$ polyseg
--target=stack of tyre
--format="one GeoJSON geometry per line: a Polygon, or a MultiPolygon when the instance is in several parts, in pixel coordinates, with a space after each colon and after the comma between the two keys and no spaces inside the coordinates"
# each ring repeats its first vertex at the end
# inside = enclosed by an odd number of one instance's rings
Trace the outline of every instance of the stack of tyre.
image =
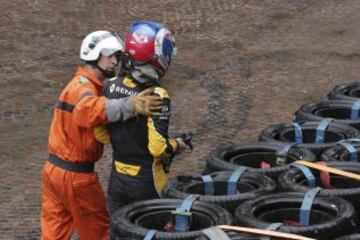
{"type": "MultiPolygon", "coordinates": [[[[133,203],[119,210],[112,219],[112,234],[114,239],[196,239],[201,240],[232,239],[271,239],[257,234],[225,230],[210,231],[215,225],[234,225],[290,233],[322,240],[339,239],[360,239],[358,218],[360,220],[360,181],[307,167],[296,163],[297,159],[320,163],[329,167],[360,174],[359,154],[360,150],[359,134],[360,124],[360,82],[336,86],[329,95],[329,100],[304,104],[295,114],[293,123],[271,124],[260,133],[258,142],[240,143],[236,142],[221,144],[209,154],[203,176],[183,175],[177,176],[170,181],[163,192],[163,199],[133,203]],[[187,228],[180,230],[174,227],[174,214],[180,207],[188,204],[187,228]],[[189,205],[185,200],[195,196],[194,201],[189,205]],[[171,231],[167,227],[169,223],[173,227],[171,231]]],[[[273,239],[287,239],[278,237],[273,239]]]]}

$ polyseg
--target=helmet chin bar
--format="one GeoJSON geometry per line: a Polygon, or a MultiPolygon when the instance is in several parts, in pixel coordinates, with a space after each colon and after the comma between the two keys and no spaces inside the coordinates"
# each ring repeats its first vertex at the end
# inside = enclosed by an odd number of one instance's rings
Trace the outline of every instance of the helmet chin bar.
{"type": "Polygon", "coordinates": [[[135,80],[141,84],[148,84],[155,83],[153,84],[161,85],[160,80],[163,76],[158,70],[158,69],[154,67],[151,63],[143,63],[135,64],[131,61],[129,70],[130,74],[135,80]]]}
{"type": "Polygon", "coordinates": [[[155,84],[159,85],[159,79],[157,78],[153,78],[146,75],[141,72],[141,71],[133,69],[130,73],[134,80],[141,84],[147,85],[150,84],[155,84]]]}
{"type": "Polygon", "coordinates": [[[161,77],[162,79],[165,73],[165,72],[160,69],[159,69],[153,65],[153,62],[157,60],[158,56],[156,54],[154,57],[145,62],[141,62],[133,59],[131,57],[127,56],[127,60],[124,61],[125,65],[126,66],[124,66],[128,73],[137,81],[141,84],[145,84],[154,83],[158,85],[162,85],[160,83],[161,77]]]}

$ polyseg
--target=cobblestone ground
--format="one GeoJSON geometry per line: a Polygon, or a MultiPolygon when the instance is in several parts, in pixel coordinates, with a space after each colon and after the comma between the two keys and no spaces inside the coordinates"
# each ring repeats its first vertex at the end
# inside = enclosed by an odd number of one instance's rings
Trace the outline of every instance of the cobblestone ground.
{"type": "MultiPolygon", "coordinates": [[[[183,0],[120,0],[99,1],[91,0],[64,1],[48,0],[13,0],[0,2],[0,31],[0,78],[2,84],[0,90],[0,239],[38,239],[40,234],[40,204],[41,200],[40,177],[41,168],[47,157],[47,139],[52,110],[61,89],[70,78],[79,61],[78,50],[82,38],[91,30],[108,29],[124,33],[131,21],[141,19],[165,22],[176,34],[177,43],[180,51],[168,74],[168,85],[173,101],[173,116],[170,130],[172,134],[181,131],[191,131],[195,133],[195,150],[178,157],[173,166],[171,176],[181,173],[193,174],[202,172],[205,158],[216,145],[233,139],[244,142],[256,139],[261,130],[271,123],[291,121],[294,113],[304,102],[323,99],[336,84],[352,81],[360,76],[359,30],[360,14],[360,2],[355,0],[340,1],[336,0],[201,0],[197,1],[183,0]]],[[[110,147],[97,166],[105,189],[110,166],[110,147]]]]}

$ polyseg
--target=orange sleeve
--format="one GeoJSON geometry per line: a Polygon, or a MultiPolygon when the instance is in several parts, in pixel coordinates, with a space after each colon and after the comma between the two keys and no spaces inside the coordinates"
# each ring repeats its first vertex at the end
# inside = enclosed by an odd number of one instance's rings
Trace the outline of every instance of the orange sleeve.
{"type": "Polygon", "coordinates": [[[96,91],[90,88],[86,88],[81,90],[76,104],[73,113],[73,119],[79,126],[84,127],[94,127],[98,126],[107,122],[107,116],[105,110],[105,106],[106,98],[102,96],[97,96],[96,91]]]}

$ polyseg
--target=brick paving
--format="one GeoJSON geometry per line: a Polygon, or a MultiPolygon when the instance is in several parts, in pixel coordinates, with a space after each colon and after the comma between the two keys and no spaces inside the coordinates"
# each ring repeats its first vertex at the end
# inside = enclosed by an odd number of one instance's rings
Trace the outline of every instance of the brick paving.
{"type": "MultiPolygon", "coordinates": [[[[271,123],[291,121],[293,113],[305,102],[322,99],[337,84],[354,80],[360,76],[359,30],[360,2],[355,0],[340,1],[334,0],[302,0],[298,1],[254,0],[168,0],[164,1],[144,0],[111,0],[106,2],[91,0],[64,1],[48,0],[14,0],[1,2],[0,31],[0,76],[2,85],[0,89],[0,210],[0,239],[38,239],[40,232],[39,221],[41,192],[40,185],[41,168],[47,156],[47,138],[53,107],[59,93],[71,76],[79,61],[78,50],[81,40],[88,32],[104,28],[124,33],[132,20],[143,19],[164,22],[176,33],[177,44],[180,50],[168,74],[168,87],[173,100],[173,115],[170,130],[172,134],[183,131],[195,132],[195,150],[176,158],[171,175],[201,173],[204,167],[204,162],[209,153],[216,145],[233,139],[244,142],[256,139],[261,130],[271,123]]],[[[110,167],[110,148],[108,146],[97,167],[105,189],[110,167]]]]}

